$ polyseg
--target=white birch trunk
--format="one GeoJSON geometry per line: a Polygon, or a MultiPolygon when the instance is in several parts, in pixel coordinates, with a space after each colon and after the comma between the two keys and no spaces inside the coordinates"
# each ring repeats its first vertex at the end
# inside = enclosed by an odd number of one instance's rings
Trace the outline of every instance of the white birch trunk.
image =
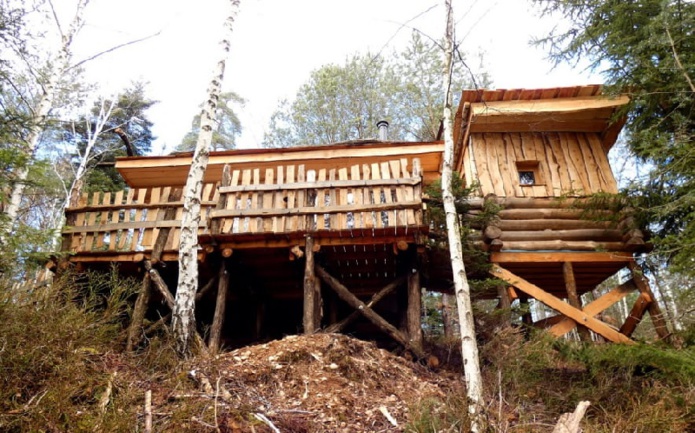
{"type": "MultiPolygon", "coordinates": [[[[37,105],[33,111],[32,122],[32,127],[27,137],[26,151],[29,161],[26,166],[17,170],[9,201],[5,212],[8,218],[7,225],[0,234],[0,244],[4,242],[4,237],[11,233],[17,221],[29,171],[28,165],[33,159],[50,110],[52,109],[56,86],[63,76],[68,67],[71,55],[71,45],[74,37],[79,30],[82,24],[84,10],[90,0],[79,0],[77,6],[75,14],[67,33],[61,33],[61,45],[54,63],[50,70],[47,82],[41,85],[41,93],[37,105]]],[[[56,24],[60,30],[60,25],[56,16],[56,24]]]]}
{"type": "Polygon", "coordinates": [[[222,53],[215,69],[213,78],[209,87],[209,95],[201,114],[201,125],[189,172],[183,193],[183,212],[179,250],[179,266],[178,283],[172,317],[172,330],[176,341],[177,349],[183,355],[191,353],[195,329],[195,297],[198,285],[198,267],[197,258],[198,236],[198,226],[200,221],[202,188],[204,176],[208,162],[213,132],[214,119],[223,80],[226,61],[229,54],[232,25],[238,12],[239,0],[230,0],[230,13],[225,23],[226,35],[221,42],[222,53]]]}
{"type": "Polygon", "coordinates": [[[470,290],[464,266],[459,221],[451,188],[453,173],[454,138],[453,129],[451,79],[453,64],[454,42],[454,33],[453,14],[451,0],[445,0],[447,19],[444,56],[445,56],[444,85],[445,98],[444,109],[444,132],[445,146],[441,185],[442,183],[443,203],[445,212],[452,269],[459,320],[462,356],[464,368],[464,374],[468,397],[470,402],[469,411],[472,420],[471,427],[472,432],[477,432],[481,429],[478,420],[483,398],[483,388],[470,295],[470,290]]]}

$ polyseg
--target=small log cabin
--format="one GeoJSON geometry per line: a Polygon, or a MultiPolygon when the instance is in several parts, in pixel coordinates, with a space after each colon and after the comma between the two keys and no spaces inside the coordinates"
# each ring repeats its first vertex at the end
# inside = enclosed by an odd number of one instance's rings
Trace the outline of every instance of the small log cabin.
{"type": "MultiPolygon", "coordinates": [[[[426,208],[425,187],[440,178],[444,142],[398,142],[369,140],[321,146],[212,152],[206,172],[199,235],[200,289],[196,314],[202,329],[208,329],[211,347],[236,346],[293,333],[323,331],[359,332],[377,329],[417,355],[422,355],[421,290],[451,291],[451,266],[430,248],[431,227],[426,208]]],[[[645,311],[649,311],[660,337],[668,336],[660,310],[632,255],[647,248],[641,233],[626,213],[615,222],[585,218],[582,208],[591,194],[618,192],[607,156],[623,124],[618,114],[628,98],[602,96],[600,85],[548,89],[464,91],[456,117],[455,168],[476,191],[467,199],[472,216],[490,202],[500,207],[494,219],[480,228],[478,246],[488,252],[492,275],[502,280],[498,291],[485,296],[498,298],[501,307],[508,307],[513,300],[536,299],[559,313],[537,324],[560,337],[576,327],[586,339],[590,330],[610,341],[627,343],[645,311]],[[640,294],[629,318],[619,329],[598,319],[602,311],[633,292],[640,294]],[[634,277],[584,306],[580,297],[625,267],[634,277]]],[[[165,156],[119,158],[116,167],[130,188],[123,192],[83,194],[77,206],[67,209],[67,224],[63,231],[63,250],[70,253],[67,260],[79,268],[100,269],[116,262],[123,273],[145,279],[137,300],[129,344],[137,344],[144,317],[167,317],[176,286],[179,230],[182,210],[181,192],[192,156],[190,152],[165,156]]]]}

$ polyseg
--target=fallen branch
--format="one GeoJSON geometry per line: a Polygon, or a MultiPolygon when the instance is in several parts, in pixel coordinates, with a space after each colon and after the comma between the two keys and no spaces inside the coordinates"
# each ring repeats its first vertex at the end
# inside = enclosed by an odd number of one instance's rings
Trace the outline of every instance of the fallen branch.
{"type": "Polygon", "coordinates": [[[145,396],[145,433],[152,433],[152,407],[151,403],[152,397],[152,391],[147,389],[145,396]]]}
{"type": "Polygon", "coordinates": [[[280,433],[280,431],[265,415],[258,413],[253,413],[254,417],[268,426],[273,432],[274,433],[280,433]]]}

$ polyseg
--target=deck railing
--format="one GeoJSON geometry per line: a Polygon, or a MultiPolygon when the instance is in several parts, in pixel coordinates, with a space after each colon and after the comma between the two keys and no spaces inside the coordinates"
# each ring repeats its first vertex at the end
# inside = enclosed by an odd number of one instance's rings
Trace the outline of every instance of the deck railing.
{"type": "Polygon", "coordinates": [[[210,213],[213,235],[232,235],[237,234],[336,231],[369,229],[403,228],[422,225],[422,178],[419,159],[413,159],[411,168],[407,158],[380,163],[356,165],[349,167],[306,170],[304,165],[279,166],[265,169],[241,170],[226,169],[220,192],[218,207],[210,213]]]}
{"type": "MultiPolygon", "coordinates": [[[[277,166],[272,168],[235,170],[228,167],[222,184],[216,188],[214,184],[204,184],[199,234],[231,238],[237,235],[262,234],[298,234],[314,232],[372,229],[405,229],[422,225],[422,177],[419,159],[408,160],[404,158],[381,163],[357,165],[349,167],[306,170],[304,165],[277,166]]],[[[167,187],[133,189],[112,193],[83,194],[77,206],[66,209],[66,226],[63,231],[63,250],[74,253],[114,253],[151,251],[162,229],[169,229],[164,251],[177,251],[183,207],[179,189],[167,187]]]]}
{"type": "MultiPolygon", "coordinates": [[[[134,252],[151,250],[161,229],[166,228],[170,229],[164,250],[176,250],[178,244],[183,206],[180,196],[180,191],[170,187],[156,187],[133,189],[111,193],[101,193],[83,194],[77,207],[66,209],[66,218],[67,224],[63,231],[63,249],[73,253],[88,252],[134,252]],[[173,208],[173,218],[165,218],[166,210],[173,208]]],[[[217,202],[215,184],[205,184],[203,190],[202,213],[199,234],[208,234],[206,219],[209,212],[217,202]]]]}

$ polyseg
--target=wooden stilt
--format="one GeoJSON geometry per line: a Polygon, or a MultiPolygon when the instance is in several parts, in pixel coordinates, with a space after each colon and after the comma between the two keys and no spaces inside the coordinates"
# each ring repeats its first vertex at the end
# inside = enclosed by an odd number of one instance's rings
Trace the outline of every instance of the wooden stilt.
{"type": "Polygon", "coordinates": [[[163,279],[162,279],[157,270],[153,268],[151,263],[149,260],[145,260],[143,263],[146,270],[149,274],[153,285],[157,290],[163,297],[166,303],[169,308],[173,309],[174,303],[174,298],[163,279]]]}
{"type": "Polygon", "coordinates": [[[409,269],[408,278],[407,309],[407,333],[411,344],[416,347],[422,350],[423,339],[421,318],[422,306],[420,275],[416,265],[416,260],[414,257],[411,269],[409,269]]]}
{"type": "MultiPolygon", "coordinates": [[[[582,306],[580,297],[578,296],[575,277],[573,267],[571,262],[563,262],[563,275],[567,292],[569,305],[581,310],[582,306]]],[[[581,341],[587,342],[591,341],[591,335],[588,329],[582,324],[578,324],[577,329],[581,341]]]]}
{"type": "Polygon", "coordinates": [[[208,345],[211,352],[215,353],[219,351],[222,330],[224,323],[226,307],[229,282],[229,274],[226,268],[226,260],[223,259],[219,269],[218,285],[215,309],[210,334],[208,345]]]}
{"type": "MultiPolygon", "coordinates": [[[[398,278],[384,287],[375,294],[372,297],[366,305],[371,308],[401,285],[406,281],[406,277],[403,276],[398,278]]],[[[341,321],[330,326],[325,329],[324,332],[329,333],[341,332],[345,327],[362,315],[359,312],[355,311],[341,321]]]]}
{"type": "Polygon", "coordinates": [[[126,346],[126,350],[130,352],[140,340],[139,334],[140,335],[150,297],[151,289],[151,279],[149,273],[145,273],[140,291],[138,294],[134,307],[132,319],[128,329],[128,333],[126,346]]]}
{"type": "Polygon", "coordinates": [[[321,301],[317,299],[316,280],[313,246],[313,238],[310,234],[306,236],[305,255],[304,292],[304,301],[303,326],[304,334],[310,334],[316,331],[320,326],[320,319],[317,318],[317,302],[321,301]]]}
{"type": "Polygon", "coordinates": [[[630,344],[635,344],[632,340],[600,321],[582,311],[575,308],[549,293],[498,265],[494,265],[489,273],[505,281],[539,301],[554,309],[578,323],[582,323],[595,332],[602,335],[611,341],[630,344]]]}
{"type": "Polygon", "coordinates": [[[646,294],[651,301],[647,307],[647,311],[648,311],[656,332],[660,339],[667,340],[670,338],[670,333],[667,326],[662,312],[654,295],[649,286],[649,283],[642,270],[635,262],[629,262],[628,267],[632,273],[633,279],[640,293],[646,294]]]}
{"type": "Polygon", "coordinates": [[[405,347],[409,348],[418,357],[422,359],[425,355],[421,348],[416,347],[412,345],[407,337],[387,321],[380,316],[361,301],[336,279],[329,274],[320,266],[316,265],[316,273],[340,298],[358,311],[367,319],[384,332],[405,347]]]}
{"type": "Polygon", "coordinates": [[[630,337],[634,332],[637,326],[641,321],[643,316],[649,305],[653,300],[645,293],[640,293],[629,315],[621,327],[620,332],[628,337],[630,337]]]}

